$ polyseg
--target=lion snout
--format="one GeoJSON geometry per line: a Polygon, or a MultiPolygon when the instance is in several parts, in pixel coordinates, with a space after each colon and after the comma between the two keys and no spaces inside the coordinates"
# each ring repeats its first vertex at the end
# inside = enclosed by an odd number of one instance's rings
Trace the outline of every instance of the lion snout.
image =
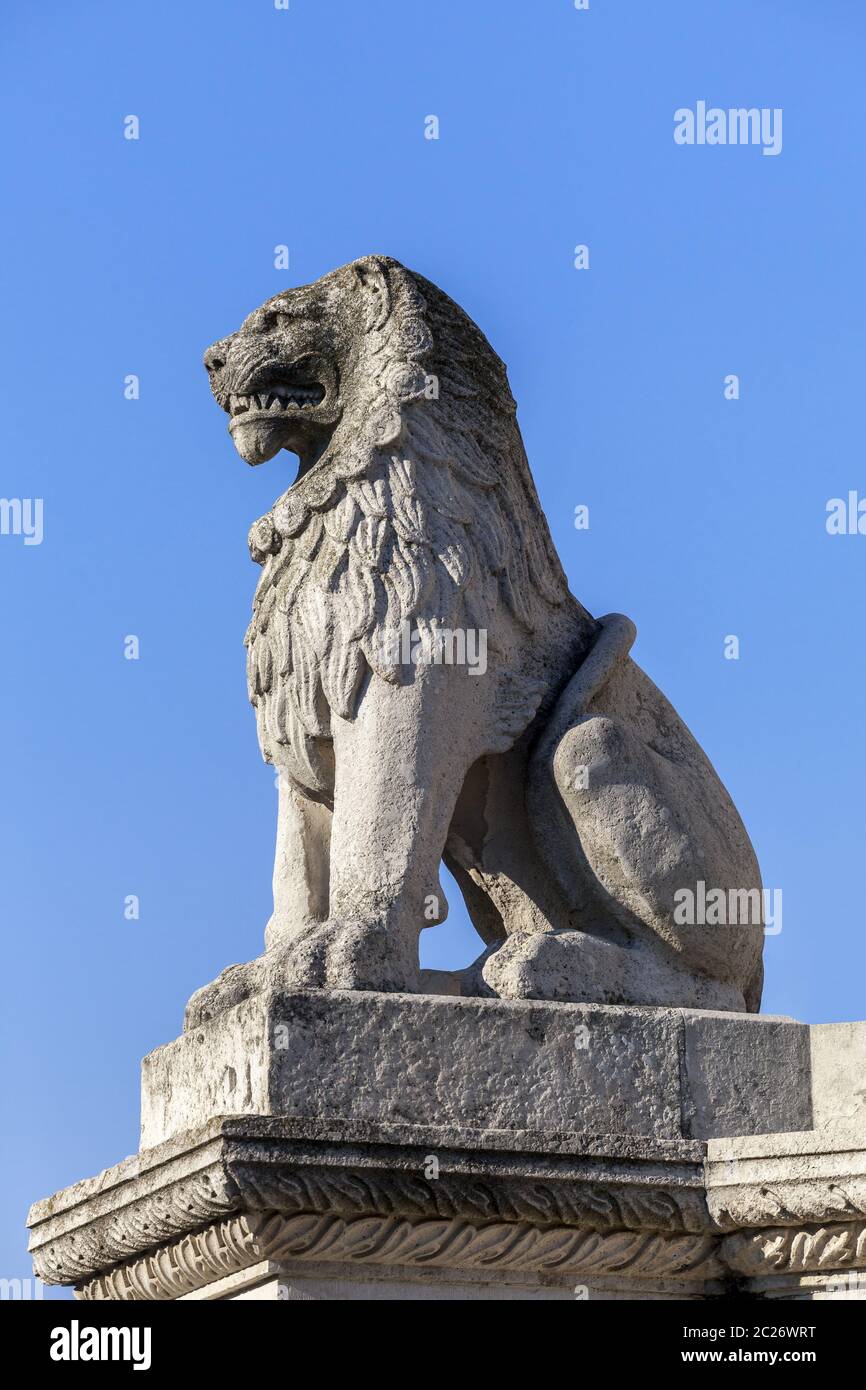
{"type": "Polygon", "coordinates": [[[205,351],[203,359],[205,368],[210,376],[222,371],[226,364],[234,334],[213,344],[205,351]]]}

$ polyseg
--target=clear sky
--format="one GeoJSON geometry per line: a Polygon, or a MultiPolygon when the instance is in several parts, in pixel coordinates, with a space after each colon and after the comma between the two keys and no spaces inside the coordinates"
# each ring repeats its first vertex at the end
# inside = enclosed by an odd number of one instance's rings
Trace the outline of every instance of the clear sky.
{"type": "MultiPolygon", "coordinates": [[[[3,1015],[4,1219],[0,1276],[28,1275],[22,1222],[29,1202],[113,1163],[137,1148],[139,1058],[179,1033],[185,999],[226,965],[258,953],[269,911],[275,796],[246,701],[242,641],[257,572],[247,556],[246,531],[294,476],[289,455],[252,471],[236,456],[201,369],[201,351],[265,298],[370,251],[389,253],[440,284],[475,318],[508,365],[531,464],[574,592],[592,612],[625,611],[638,624],[637,659],[673,701],[719,769],[750,829],[768,886],[783,890],[783,931],[767,940],[765,1010],[815,1022],[864,1018],[864,580],[866,535],[828,536],[827,500],[866,490],[863,394],[866,328],[863,82],[866,10],[861,0],[618,0],[524,0],[295,0],[282,12],[269,0],[148,0],[148,4],[17,2],[3,6],[0,111],[7,204],[2,262],[3,497],[42,500],[42,544],[0,534],[4,616],[2,898],[8,968],[3,1015]],[[782,151],[768,158],[758,146],[677,145],[674,112],[698,105],[782,109],[782,151]],[[289,270],[274,268],[274,246],[289,246],[289,270]],[[575,245],[589,246],[589,269],[574,269],[575,245]],[[574,529],[575,506],[589,506],[589,530],[574,529]],[[127,375],[140,377],[140,399],[124,399],[127,375]],[[124,659],[126,636],[140,639],[140,660],[124,659]],[[124,139],[126,116],[139,117],[140,139],[124,139]],[[427,116],[439,117],[439,140],[423,138],[427,116]],[[141,917],[126,921],[123,901],[135,894],[141,917]],[[724,398],[728,375],[739,376],[739,400],[724,398]],[[740,638],[739,660],[723,655],[729,635],[740,638]]],[[[424,963],[462,966],[481,949],[453,892],[449,923],[424,935],[424,963]]]]}

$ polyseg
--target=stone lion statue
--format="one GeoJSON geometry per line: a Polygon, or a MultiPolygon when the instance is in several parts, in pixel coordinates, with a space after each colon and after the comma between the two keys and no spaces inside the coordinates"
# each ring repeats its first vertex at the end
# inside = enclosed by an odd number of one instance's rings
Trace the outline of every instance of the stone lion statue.
{"type": "Polygon", "coordinates": [[[505,368],[475,323],[437,287],[392,259],[372,255],[271,299],[205,355],[211,386],[241,457],[256,466],[286,448],[300,458],[297,480],[250,530],[250,549],[261,571],[246,639],[250,690],[263,755],[281,774],[272,910],[264,956],[226,971],[189,1001],[186,1023],[193,1026],[266,986],[429,992],[757,1011],[761,994],[763,929],[760,911],[730,926],[679,919],[677,894],[698,886],[752,903],[761,897],[759,868],[743,824],[709,761],[670,704],[629,656],[636,629],[620,614],[596,619],[571,595],[530,475],[505,368]],[[418,970],[418,935],[447,915],[438,869],[445,860],[486,949],[474,966],[452,975],[418,970]]]}

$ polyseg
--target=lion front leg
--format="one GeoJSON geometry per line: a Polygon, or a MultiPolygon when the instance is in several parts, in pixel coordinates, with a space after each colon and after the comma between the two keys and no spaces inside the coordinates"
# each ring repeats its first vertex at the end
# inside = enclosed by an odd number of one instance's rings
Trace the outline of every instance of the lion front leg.
{"type": "Polygon", "coordinates": [[[332,721],[336,770],[330,849],[329,920],[291,939],[281,969],[282,983],[301,986],[414,992],[419,989],[418,941],[421,929],[446,916],[438,870],[456,801],[474,756],[470,731],[477,726],[460,694],[475,699],[465,671],[431,668],[417,673],[412,685],[396,686],[374,677],[354,721],[332,721]]]}
{"type": "Polygon", "coordinates": [[[330,808],[302,792],[285,771],[280,771],[278,784],[279,806],[273,881],[274,910],[265,930],[265,942],[267,950],[279,946],[328,916],[329,870],[331,819],[330,808]]]}

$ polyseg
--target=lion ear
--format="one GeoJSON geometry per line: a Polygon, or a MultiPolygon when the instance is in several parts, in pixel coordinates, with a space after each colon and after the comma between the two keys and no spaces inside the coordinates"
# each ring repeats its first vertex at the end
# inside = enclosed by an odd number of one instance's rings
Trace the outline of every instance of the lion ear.
{"type": "Polygon", "coordinates": [[[360,289],[365,303],[365,324],[368,331],[374,331],[382,327],[388,318],[391,307],[391,296],[387,272],[382,262],[377,257],[370,257],[352,266],[356,282],[360,289]]]}

